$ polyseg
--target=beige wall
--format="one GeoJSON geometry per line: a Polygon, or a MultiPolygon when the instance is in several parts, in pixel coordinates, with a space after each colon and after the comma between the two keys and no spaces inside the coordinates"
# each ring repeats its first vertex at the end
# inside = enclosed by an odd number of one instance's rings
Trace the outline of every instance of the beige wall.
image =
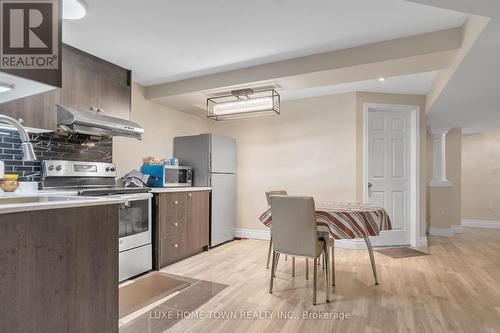
{"type": "Polygon", "coordinates": [[[374,93],[358,92],[357,95],[357,143],[356,147],[357,151],[357,200],[361,202],[363,199],[363,187],[365,186],[363,178],[363,142],[364,138],[363,123],[363,112],[364,104],[368,103],[379,104],[410,105],[415,105],[419,106],[420,112],[420,166],[420,204],[421,202],[420,216],[421,224],[420,235],[425,237],[426,231],[426,194],[427,190],[426,159],[427,159],[426,132],[425,100],[425,96],[397,94],[390,94],[374,93]]]}
{"type": "Polygon", "coordinates": [[[462,155],[462,216],[464,219],[481,220],[500,220],[500,127],[479,135],[467,135],[463,136],[462,155]]]}
{"type": "MultiPolygon", "coordinates": [[[[462,174],[461,163],[462,141],[462,134],[460,128],[454,128],[447,133],[446,140],[446,169],[447,177],[454,185],[450,187],[429,187],[429,193],[428,197],[429,205],[427,215],[430,228],[451,228],[452,226],[461,224],[461,184],[462,174]]],[[[428,149],[432,155],[433,139],[429,134],[428,141],[428,149]]],[[[428,167],[430,174],[429,180],[432,179],[432,156],[431,154],[428,167]]]]}
{"type": "Polygon", "coordinates": [[[165,157],[170,158],[172,154],[173,144],[173,137],[181,135],[195,134],[208,131],[209,122],[205,119],[174,110],[156,103],[149,101],[144,98],[144,87],[133,83],[132,90],[132,103],[130,119],[140,124],[145,130],[145,134],[142,141],[128,138],[116,137],[113,140],[113,160],[116,165],[119,178],[132,169],[138,169],[142,164],[142,158],[146,156],[155,156],[159,158],[165,157]]]}
{"type": "MultiPolygon", "coordinates": [[[[424,110],[424,100],[422,96],[363,93],[351,93],[283,102],[280,116],[268,117],[222,122],[216,122],[177,111],[144,99],[144,88],[134,84],[132,91],[132,105],[131,120],[138,122],[146,129],[143,141],[123,138],[115,138],[113,151],[114,159],[120,176],[132,169],[141,167],[143,156],[170,157],[172,153],[172,141],[175,136],[201,133],[209,131],[233,137],[237,140],[237,228],[266,230],[258,221],[259,214],[266,208],[265,190],[284,189],[293,194],[310,195],[319,200],[337,200],[362,201],[362,150],[363,138],[362,113],[363,103],[378,103],[418,105],[424,110]]],[[[425,132],[425,118],[421,118],[421,127],[425,132]]],[[[425,155],[425,144],[422,144],[422,154],[425,155]]],[[[425,214],[425,200],[421,206],[425,214]]],[[[425,186],[421,192],[425,199],[425,186]]]]}
{"type": "Polygon", "coordinates": [[[235,121],[213,123],[213,132],[233,137],[237,140],[237,227],[247,229],[266,229],[258,221],[258,217],[267,206],[264,192],[268,190],[286,190],[291,194],[314,196],[316,200],[356,200],[356,132],[355,93],[306,99],[281,103],[281,116],[255,118],[235,121]]]}

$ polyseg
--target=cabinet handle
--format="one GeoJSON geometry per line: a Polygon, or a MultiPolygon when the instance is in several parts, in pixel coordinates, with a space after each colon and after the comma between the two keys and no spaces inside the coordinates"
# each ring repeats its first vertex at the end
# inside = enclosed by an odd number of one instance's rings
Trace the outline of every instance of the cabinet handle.
{"type": "Polygon", "coordinates": [[[176,201],[175,199],[174,204],[177,205],[178,203],[177,199],[176,201]]]}
{"type": "Polygon", "coordinates": [[[178,244],[174,244],[173,247],[176,248],[178,247],[178,244]]]}
{"type": "Polygon", "coordinates": [[[188,193],[188,197],[192,197],[192,193],[188,193]]]}
{"type": "Polygon", "coordinates": [[[172,224],[176,227],[178,226],[178,223],[176,222],[172,224]]]}

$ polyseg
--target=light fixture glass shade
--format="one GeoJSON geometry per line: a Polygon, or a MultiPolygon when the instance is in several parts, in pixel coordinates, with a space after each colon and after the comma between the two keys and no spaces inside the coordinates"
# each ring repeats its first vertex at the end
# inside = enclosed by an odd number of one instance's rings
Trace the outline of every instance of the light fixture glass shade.
{"type": "Polygon", "coordinates": [[[77,20],[83,18],[86,14],[87,8],[85,4],[82,0],[64,0],[63,3],[63,19],[73,20],[77,20]]]}
{"type": "Polygon", "coordinates": [[[251,93],[239,94],[234,93],[230,95],[220,96],[207,99],[207,117],[216,120],[226,120],[247,118],[270,115],[276,115],[280,113],[280,96],[275,90],[271,89],[269,90],[255,91],[251,91],[251,93]]]}
{"type": "Polygon", "coordinates": [[[1,83],[0,81],[0,93],[12,90],[13,88],[14,90],[14,86],[10,84],[1,83]]]}

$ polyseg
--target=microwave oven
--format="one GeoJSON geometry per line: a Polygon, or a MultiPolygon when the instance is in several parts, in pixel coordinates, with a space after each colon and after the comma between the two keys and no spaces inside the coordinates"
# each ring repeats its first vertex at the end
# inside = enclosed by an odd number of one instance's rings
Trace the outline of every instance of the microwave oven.
{"type": "Polygon", "coordinates": [[[192,186],[192,167],[186,166],[158,165],[143,165],[142,169],[142,173],[147,174],[150,176],[147,183],[148,187],[181,187],[192,186]]]}

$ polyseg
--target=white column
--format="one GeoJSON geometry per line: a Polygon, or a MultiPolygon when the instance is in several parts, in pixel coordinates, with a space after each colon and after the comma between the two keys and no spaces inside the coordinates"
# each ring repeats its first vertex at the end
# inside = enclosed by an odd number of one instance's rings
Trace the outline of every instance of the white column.
{"type": "Polygon", "coordinates": [[[435,187],[448,187],[453,186],[453,182],[448,180],[446,174],[446,135],[450,129],[430,129],[433,136],[433,177],[428,186],[435,187]]]}

